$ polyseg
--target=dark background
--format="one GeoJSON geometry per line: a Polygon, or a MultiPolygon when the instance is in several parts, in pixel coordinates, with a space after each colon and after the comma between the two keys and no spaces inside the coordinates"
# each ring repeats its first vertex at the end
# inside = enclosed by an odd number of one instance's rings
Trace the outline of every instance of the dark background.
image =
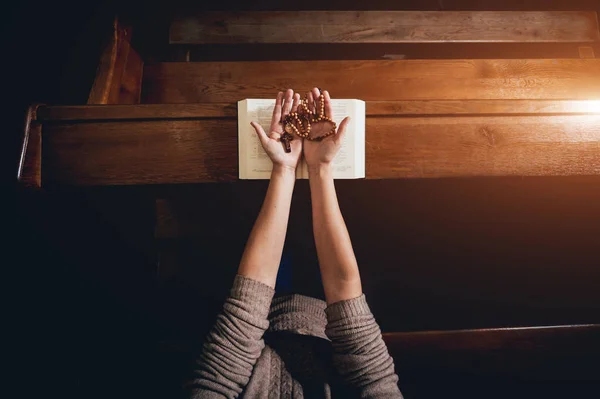
{"type": "MultiPolygon", "coordinates": [[[[220,303],[180,291],[176,299],[156,278],[151,219],[154,203],[132,189],[64,190],[47,194],[30,194],[18,188],[15,179],[25,109],[30,103],[63,104],[85,104],[93,80],[102,42],[116,11],[140,28],[134,32],[134,44],[146,61],[164,60],[168,53],[166,37],[169,13],[180,4],[175,2],[82,2],[58,0],[14,3],[7,7],[2,27],[4,87],[3,106],[5,162],[7,175],[3,292],[5,308],[6,349],[12,356],[6,362],[18,376],[13,397],[48,396],[73,397],[172,397],[188,360],[181,350],[172,350],[172,340],[189,339],[203,331],[204,324],[195,320],[194,307],[201,299],[203,310],[216,311],[220,303]]],[[[368,246],[382,247],[377,261],[386,264],[386,253],[397,246],[410,272],[399,272],[395,264],[386,266],[388,273],[376,275],[364,270],[366,292],[374,292],[381,286],[395,287],[395,300],[373,296],[383,330],[409,330],[600,322],[600,280],[598,247],[600,223],[600,179],[591,177],[572,178],[519,178],[442,181],[368,181],[358,194],[351,181],[338,184],[343,212],[361,216],[347,220],[359,259],[368,246]],[[377,211],[387,198],[367,195],[374,191],[395,199],[397,209],[388,214],[403,230],[393,235],[382,233],[374,241],[360,240],[378,233],[360,229],[371,221],[384,223],[377,211]],[[409,312],[401,303],[413,300],[409,312]]],[[[444,1],[374,1],[367,4],[349,1],[301,3],[302,9],[347,9],[496,10],[591,10],[599,7],[596,1],[444,1]]],[[[275,1],[250,4],[239,0],[194,5],[206,9],[281,9],[287,6],[275,1]]],[[[228,188],[212,185],[171,189],[179,195],[187,190],[199,195],[227,196],[228,188]]],[[[248,218],[241,223],[242,231],[230,245],[240,246],[260,202],[248,206],[248,218]]],[[[556,385],[550,394],[581,397],[556,385]]],[[[530,396],[539,391],[523,382],[521,395],[530,396]]],[[[307,188],[299,183],[298,198],[307,198],[307,188]]],[[[265,185],[252,187],[258,199],[265,185]]],[[[439,383],[452,389],[451,376],[439,383]]],[[[218,259],[220,247],[210,255],[218,259]]],[[[230,272],[218,277],[226,282],[230,272]]],[[[490,383],[482,378],[475,386],[490,383]]]]}

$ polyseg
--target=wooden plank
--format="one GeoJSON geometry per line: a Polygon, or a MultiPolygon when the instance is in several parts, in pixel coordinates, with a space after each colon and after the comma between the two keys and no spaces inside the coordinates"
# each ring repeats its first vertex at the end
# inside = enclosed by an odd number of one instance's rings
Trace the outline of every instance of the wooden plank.
{"type": "Polygon", "coordinates": [[[266,12],[216,12],[180,15],[172,22],[170,30],[170,43],[175,44],[205,44],[260,43],[341,43],[470,42],[591,42],[600,40],[595,12],[565,11],[561,12],[541,11],[526,12],[496,11],[297,11],[293,12],[270,11],[266,12]]]}
{"type": "Polygon", "coordinates": [[[597,371],[590,367],[600,359],[600,324],[580,325],[470,330],[385,333],[383,337],[390,353],[396,360],[397,367],[401,370],[424,368],[431,369],[450,369],[457,371],[508,373],[550,378],[558,375],[562,378],[598,378],[597,371]],[[566,359],[578,359],[573,362],[567,362],[570,366],[565,367],[566,359]]]}
{"type": "Polygon", "coordinates": [[[367,102],[366,112],[368,117],[385,116],[420,115],[420,116],[435,115],[526,115],[561,114],[600,113],[600,101],[596,100],[464,100],[406,100],[404,101],[371,101],[367,102]]]}
{"type": "MultiPolygon", "coordinates": [[[[563,176],[600,174],[600,115],[564,115],[560,116],[420,117],[367,117],[366,158],[367,178],[372,179],[460,177],[491,176],[563,176]]],[[[72,185],[121,185],[195,183],[237,180],[237,129],[235,120],[175,120],[52,124],[44,125],[44,182],[72,185]]]]}
{"type": "Polygon", "coordinates": [[[237,119],[237,103],[202,103],[200,104],[147,104],[125,105],[87,106],[44,106],[39,109],[37,115],[38,119],[45,122],[60,121],[87,121],[102,120],[171,119],[187,119],[224,118],[237,119]]]}
{"type": "Polygon", "coordinates": [[[36,121],[36,112],[39,105],[36,104],[29,107],[26,114],[24,128],[24,133],[17,176],[19,183],[28,188],[41,188],[42,145],[42,137],[41,139],[42,124],[36,121]]]}
{"type": "Polygon", "coordinates": [[[544,176],[597,175],[600,171],[600,114],[591,116],[518,117],[412,118],[372,118],[367,124],[368,134],[366,140],[366,164],[367,178],[423,178],[493,176],[544,176]]]}
{"type": "Polygon", "coordinates": [[[44,135],[44,144],[48,146],[44,154],[45,181],[76,185],[108,185],[163,184],[193,182],[232,181],[237,179],[237,129],[235,121],[227,120],[189,120],[167,121],[116,122],[57,125],[47,125],[47,131],[44,135]]]}
{"type": "MultiPolygon", "coordinates": [[[[366,108],[366,116],[439,115],[508,115],[573,114],[600,113],[600,101],[588,100],[433,100],[404,100],[402,101],[368,101],[366,108]]],[[[67,121],[135,120],[144,119],[152,120],[157,119],[195,119],[220,118],[237,119],[237,105],[233,103],[203,103],[201,104],[151,104],[129,105],[85,106],[42,106],[38,108],[37,115],[38,120],[46,122],[67,121]]]]}
{"type": "Polygon", "coordinates": [[[274,62],[184,63],[161,63],[144,68],[144,82],[143,103],[177,103],[234,102],[246,98],[271,98],[277,91],[290,87],[298,91],[306,91],[317,84],[327,89],[337,98],[358,98],[368,101],[478,99],[600,99],[600,61],[596,59],[540,60],[409,60],[387,61],[314,61],[309,63],[296,61],[274,62]]]}
{"type": "Polygon", "coordinates": [[[546,0],[505,0],[501,2],[489,0],[421,0],[417,2],[413,0],[373,0],[367,3],[356,3],[345,0],[330,0],[326,2],[319,0],[304,0],[300,2],[289,2],[285,3],[278,0],[263,0],[259,2],[249,2],[245,0],[222,0],[218,2],[204,3],[200,2],[176,1],[178,5],[177,10],[191,14],[201,11],[207,12],[214,11],[229,11],[233,10],[248,11],[266,11],[279,10],[283,11],[344,10],[379,10],[383,11],[400,10],[412,10],[419,11],[426,10],[437,11],[441,10],[448,11],[480,10],[499,11],[525,11],[548,10],[564,11],[565,9],[587,11],[597,9],[597,0],[569,0],[568,7],[562,2],[550,2],[546,0]]]}
{"type": "Polygon", "coordinates": [[[583,46],[588,48],[599,47],[597,43],[566,42],[562,43],[551,42],[543,43],[499,43],[474,42],[472,43],[385,43],[285,44],[224,44],[186,45],[169,45],[169,54],[165,54],[161,60],[169,62],[178,61],[206,62],[241,61],[284,61],[303,60],[307,61],[324,60],[392,60],[425,59],[566,59],[580,58],[579,48],[583,46]]]}

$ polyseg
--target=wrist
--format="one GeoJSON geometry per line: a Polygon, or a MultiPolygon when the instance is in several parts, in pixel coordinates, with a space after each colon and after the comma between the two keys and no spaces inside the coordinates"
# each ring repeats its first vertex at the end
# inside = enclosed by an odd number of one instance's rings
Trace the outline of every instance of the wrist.
{"type": "Polygon", "coordinates": [[[271,176],[294,177],[295,179],[296,173],[296,167],[285,165],[278,164],[274,164],[273,167],[271,176]]]}
{"type": "Polygon", "coordinates": [[[320,164],[313,165],[309,165],[308,168],[309,174],[309,178],[325,177],[327,178],[332,176],[332,170],[331,163],[318,163],[320,164]]]}

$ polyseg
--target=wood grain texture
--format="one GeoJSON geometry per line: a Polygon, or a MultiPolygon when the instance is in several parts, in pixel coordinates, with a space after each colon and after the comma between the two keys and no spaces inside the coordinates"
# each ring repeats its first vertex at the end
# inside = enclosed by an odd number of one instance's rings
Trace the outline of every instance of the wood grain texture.
{"type": "Polygon", "coordinates": [[[273,62],[178,63],[161,63],[145,67],[142,103],[175,103],[234,102],[246,98],[271,98],[277,91],[290,87],[303,93],[316,85],[328,89],[335,98],[358,98],[368,101],[397,100],[443,100],[458,99],[462,100],[507,99],[600,99],[600,61],[596,59],[547,60],[408,60],[386,61],[314,61],[309,63],[297,61],[273,62]]]}
{"type": "Polygon", "coordinates": [[[232,181],[237,179],[237,130],[235,121],[211,120],[187,120],[167,121],[117,122],[56,125],[47,125],[47,132],[44,136],[44,142],[48,147],[44,154],[44,170],[48,181],[72,185],[114,185],[165,184],[191,182],[232,181]]]}
{"type": "MultiPolygon", "coordinates": [[[[463,177],[488,176],[563,176],[600,174],[600,115],[561,115],[563,116],[422,117],[367,117],[366,156],[367,179],[463,177]]],[[[88,123],[49,124],[45,126],[44,143],[44,181],[70,185],[125,185],[194,183],[238,180],[236,120],[170,120],[88,123]]]]}
{"type": "Polygon", "coordinates": [[[517,374],[546,378],[598,378],[592,365],[600,359],[600,324],[563,326],[445,331],[385,333],[383,336],[391,355],[395,358],[397,367],[401,370],[414,369],[419,367],[452,369],[454,371],[489,372],[517,374]]]}
{"type": "Polygon", "coordinates": [[[561,12],[539,11],[535,12],[465,11],[301,11],[294,12],[270,11],[266,12],[216,12],[181,15],[172,22],[170,30],[170,43],[176,44],[289,43],[366,43],[443,42],[591,42],[600,40],[595,12],[561,12]]]}
{"type": "Polygon", "coordinates": [[[140,57],[130,44],[132,29],[119,23],[119,19],[115,18],[112,31],[102,54],[94,82],[88,100],[88,104],[135,104],[140,102],[143,67],[143,62],[140,57]]]}
{"type": "MultiPolygon", "coordinates": [[[[571,114],[600,113],[600,101],[585,100],[406,100],[399,101],[369,101],[366,105],[366,114],[369,118],[373,116],[432,115],[516,115],[571,114]]],[[[41,106],[37,111],[37,119],[44,122],[67,121],[135,120],[144,119],[152,120],[159,119],[195,119],[218,118],[237,119],[237,105],[233,103],[200,103],[198,104],[148,104],[126,105],[86,106],[41,106]]]]}
{"type": "Polygon", "coordinates": [[[169,45],[169,51],[160,60],[171,62],[180,62],[269,61],[282,61],[349,60],[399,60],[422,59],[580,59],[579,47],[595,48],[597,53],[600,46],[600,42],[590,43],[573,42],[521,43],[507,43],[501,42],[489,43],[483,42],[461,43],[352,43],[264,44],[237,44],[169,45]]]}
{"type": "Polygon", "coordinates": [[[42,106],[37,113],[38,119],[47,122],[58,121],[124,120],[149,119],[183,119],[190,118],[194,119],[215,118],[224,118],[237,119],[237,103],[202,103],[200,104],[147,104],[125,105],[87,106],[42,106]]]}
{"type": "Polygon", "coordinates": [[[41,188],[42,145],[41,130],[42,132],[42,124],[36,121],[36,113],[39,105],[37,104],[29,107],[26,113],[24,128],[24,134],[22,143],[21,152],[17,176],[19,183],[28,188],[41,188]]]}

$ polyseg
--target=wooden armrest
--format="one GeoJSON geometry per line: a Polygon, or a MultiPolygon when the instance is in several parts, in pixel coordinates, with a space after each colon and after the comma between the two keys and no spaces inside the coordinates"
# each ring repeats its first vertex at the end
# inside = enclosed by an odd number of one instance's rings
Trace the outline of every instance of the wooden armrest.
{"type": "Polygon", "coordinates": [[[41,188],[42,142],[41,137],[42,125],[37,120],[36,114],[40,104],[34,104],[29,107],[26,113],[24,128],[24,132],[17,178],[22,185],[29,188],[41,188]]]}

